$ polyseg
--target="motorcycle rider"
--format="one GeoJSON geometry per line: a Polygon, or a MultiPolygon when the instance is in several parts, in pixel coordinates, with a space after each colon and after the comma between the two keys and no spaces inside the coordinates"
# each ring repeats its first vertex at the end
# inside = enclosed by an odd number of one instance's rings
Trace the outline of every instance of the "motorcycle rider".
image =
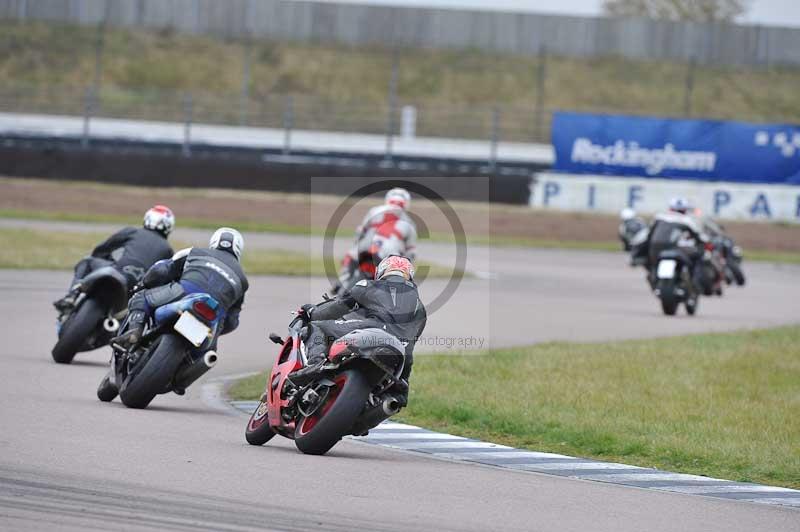
{"type": "Polygon", "coordinates": [[[240,312],[249,283],[240,265],[244,243],[242,235],[235,229],[223,227],[216,230],[211,237],[208,248],[187,248],[177,252],[171,259],[159,261],[149,269],[142,280],[143,290],[136,293],[129,301],[128,331],[111,341],[121,345],[135,345],[141,337],[145,323],[152,312],[157,308],[193,293],[207,293],[218,301],[226,315],[219,335],[230,333],[238,327],[240,312]]]}
{"type": "MultiPolygon", "coordinates": [[[[414,267],[408,258],[398,255],[392,255],[383,259],[378,265],[374,280],[362,280],[336,298],[315,305],[307,304],[298,311],[298,315],[309,321],[306,344],[308,363],[306,367],[289,375],[292,381],[299,385],[314,378],[324,364],[329,346],[337,339],[355,330],[369,328],[383,329],[397,338],[405,345],[406,362],[401,378],[407,381],[411,371],[414,345],[425,328],[427,317],[425,308],[419,297],[417,286],[413,281],[414,267]]],[[[398,390],[402,407],[407,403],[407,389],[398,390]]]]}
{"type": "Polygon", "coordinates": [[[631,242],[640,231],[647,229],[647,224],[642,218],[637,216],[635,211],[631,208],[625,208],[620,213],[621,222],[618,229],[618,235],[623,245],[624,251],[631,251],[632,247],[631,242]]]}
{"type": "Polygon", "coordinates": [[[701,267],[706,245],[709,241],[708,236],[692,215],[693,210],[689,201],[684,198],[676,197],[670,201],[668,212],[657,214],[650,228],[647,240],[637,251],[637,255],[646,255],[651,286],[655,286],[655,266],[658,262],[659,255],[664,250],[674,248],[678,241],[693,242],[693,246],[685,247],[691,268],[693,283],[698,290],[702,290],[704,284],[702,267],[701,267]]]}
{"type": "Polygon", "coordinates": [[[156,261],[172,257],[173,251],[167,240],[175,225],[175,216],[167,206],[157,205],[148,210],[144,215],[142,228],[126,227],[115,233],[94,248],[91,255],[80,260],[74,268],[74,276],[67,294],[53,304],[58,311],[63,312],[73,307],[80,288],[80,280],[101,267],[112,266],[126,277],[129,289],[133,287],[156,261]]]}
{"type": "Polygon", "coordinates": [[[356,230],[355,244],[343,259],[339,283],[332,290],[336,294],[342,286],[348,286],[365,257],[371,257],[375,265],[385,257],[394,254],[405,256],[413,262],[415,259],[417,234],[416,225],[407,212],[411,201],[410,193],[404,188],[393,188],[385,194],[384,204],[370,209],[356,230]]]}

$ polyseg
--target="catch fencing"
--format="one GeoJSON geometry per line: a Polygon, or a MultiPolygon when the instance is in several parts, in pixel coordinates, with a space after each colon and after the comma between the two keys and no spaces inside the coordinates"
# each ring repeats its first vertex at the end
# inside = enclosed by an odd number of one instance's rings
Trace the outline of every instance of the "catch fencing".
{"type": "Polygon", "coordinates": [[[0,0],[0,17],[24,20],[44,20],[90,25],[104,21],[117,27],[172,28],[180,31],[228,37],[248,37],[306,42],[328,42],[352,45],[373,45],[468,49],[536,55],[543,46],[556,55],[579,58],[617,56],[634,59],[696,61],[702,64],[729,65],[800,65],[800,29],[705,23],[677,22],[630,18],[596,18],[424,8],[405,8],[282,0],[0,0]]]}

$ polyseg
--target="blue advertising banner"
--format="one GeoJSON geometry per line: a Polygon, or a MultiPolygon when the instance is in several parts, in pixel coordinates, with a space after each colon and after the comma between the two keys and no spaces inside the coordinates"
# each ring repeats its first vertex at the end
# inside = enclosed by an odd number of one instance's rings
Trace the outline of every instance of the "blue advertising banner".
{"type": "Polygon", "coordinates": [[[732,181],[737,182],[800,184],[800,127],[789,125],[768,125],[721,121],[697,120],[679,120],[626,116],[597,115],[561,112],[556,112],[553,120],[552,139],[556,155],[555,170],[572,173],[626,175],[649,177],[732,181]]]}

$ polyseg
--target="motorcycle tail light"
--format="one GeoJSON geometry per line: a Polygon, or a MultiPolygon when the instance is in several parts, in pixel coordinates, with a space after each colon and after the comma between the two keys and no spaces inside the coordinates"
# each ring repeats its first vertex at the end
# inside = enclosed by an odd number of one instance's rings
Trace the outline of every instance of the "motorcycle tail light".
{"type": "Polygon", "coordinates": [[[714,250],[714,246],[713,243],[709,242],[706,242],[705,245],[705,249],[708,251],[712,251],[714,250]]]}
{"type": "Polygon", "coordinates": [[[215,310],[211,308],[208,304],[202,301],[198,301],[193,304],[193,309],[199,316],[208,321],[212,321],[216,318],[217,314],[215,310]]]}

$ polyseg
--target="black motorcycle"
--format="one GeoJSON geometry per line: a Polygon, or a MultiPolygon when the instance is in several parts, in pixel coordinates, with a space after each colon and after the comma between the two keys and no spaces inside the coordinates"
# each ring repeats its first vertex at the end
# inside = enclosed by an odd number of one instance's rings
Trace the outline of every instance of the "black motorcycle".
{"type": "Polygon", "coordinates": [[[120,321],[127,315],[128,284],[125,276],[114,268],[107,266],[93,271],[79,282],[74,305],[60,313],[57,319],[58,340],[51,352],[55,363],[70,364],[78,352],[89,351],[107,345],[118,329],[120,321]]]}
{"type": "MultiPolygon", "coordinates": [[[[156,309],[152,318],[146,326],[141,339],[133,346],[122,346],[112,342],[113,352],[110,371],[102,380],[97,391],[98,398],[106,403],[118,396],[127,407],[140,409],[146,408],[157,395],[172,392],[183,396],[185,389],[215,365],[218,358],[217,353],[212,349],[224,319],[224,312],[216,299],[206,293],[195,293],[156,309]]],[[[120,333],[127,332],[128,324],[127,319],[120,328],[120,333]]]]}
{"type": "Polygon", "coordinates": [[[694,315],[697,311],[699,296],[693,282],[692,275],[692,262],[688,252],[679,247],[664,250],[659,255],[655,270],[655,286],[654,293],[660,299],[663,312],[667,315],[675,315],[680,304],[684,304],[689,315],[694,315]]]}

